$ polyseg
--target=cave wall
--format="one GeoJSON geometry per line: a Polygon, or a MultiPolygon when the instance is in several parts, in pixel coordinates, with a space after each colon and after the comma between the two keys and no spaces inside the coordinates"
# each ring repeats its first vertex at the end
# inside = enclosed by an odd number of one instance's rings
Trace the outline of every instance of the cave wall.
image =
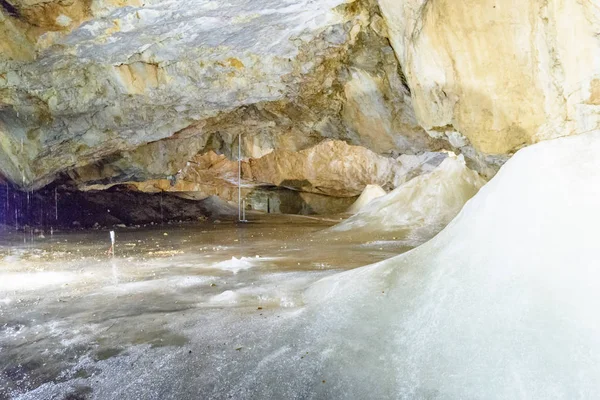
{"type": "MultiPolygon", "coordinates": [[[[445,149],[463,153],[470,167],[489,177],[519,148],[538,141],[598,129],[600,104],[600,55],[598,37],[600,13],[594,3],[562,0],[495,1],[451,0],[334,0],[289,2],[274,0],[267,2],[188,0],[178,2],[91,0],[69,2],[26,0],[4,0],[0,9],[0,175],[22,189],[38,189],[57,179],[71,179],[75,185],[133,183],[150,191],[184,184],[180,176],[192,159],[210,152],[235,160],[239,150],[245,162],[256,167],[247,178],[250,184],[276,184],[311,181],[318,169],[320,185],[290,185],[295,190],[338,196],[355,196],[369,183],[381,184],[379,175],[371,169],[374,161],[347,169],[341,181],[335,168],[321,168],[339,163],[364,163],[363,159],[318,146],[324,141],[337,140],[369,150],[393,163],[400,154],[417,154],[445,149]],[[306,162],[300,152],[324,150],[306,162]]],[[[227,192],[228,187],[207,190],[205,182],[193,181],[200,192],[227,192]]],[[[228,175],[214,178],[231,183],[228,175]]]]}
{"type": "Polygon", "coordinates": [[[107,180],[120,181],[162,178],[178,172],[197,152],[214,150],[234,158],[239,134],[243,134],[244,157],[259,157],[277,149],[297,151],[313,146],[325,139],[340,139],[384,154],[417,153],[434,147],[441,148],[416,122],[408,92],[400,78],[400,67],[385,35],[384,23],[376,4],[367,1],[347,2],[340,0],[260,3],[235,0],[217,3],[206,0],[130,3],[101,7],[92,0],[81,17],[70,17],[66,11],[56,17],[54,25],[31,19],[28,3],[10,0],[15,12],[1,10],[4,26],[19,25],[25,33],[34,28],[39,35],[29,37],[32,57],[23,57],[7,50],[0,52],[0,172],[15,184],[28,189],[43,187],[62,173],[91,165],[101,165],[107,180]],[[72,20],[66,27],[54,26],[67,17],[72,20]]]}
{"type": "Polygon", "coordinates": [[[599,82],[600,74],[600,9],[595,1],[553,0],[402,0],[380,0],[381,10],[389,28],[390,39],[411,88],[413,104],[418,121],[430,134],[448,137],[458,147],[470,146],[487,155],[511,154],[518,148],[540,141],[598,129],[600,122],[599,82]]]}

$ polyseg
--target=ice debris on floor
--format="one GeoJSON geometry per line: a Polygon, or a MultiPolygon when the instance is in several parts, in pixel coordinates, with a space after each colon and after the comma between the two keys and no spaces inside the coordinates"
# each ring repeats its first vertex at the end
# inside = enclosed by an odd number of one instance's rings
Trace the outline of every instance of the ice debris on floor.
{"type": "Polygon", "coordinates": [[[230,271],[236,274],[240,271],[250,269],[256,266],[257,263],[261,261],[261,259],[244,257],[240,257],[239,259],[234,256],[231,260],[227,260],[214,264],[212,268],[223,270],[230,271]]]}

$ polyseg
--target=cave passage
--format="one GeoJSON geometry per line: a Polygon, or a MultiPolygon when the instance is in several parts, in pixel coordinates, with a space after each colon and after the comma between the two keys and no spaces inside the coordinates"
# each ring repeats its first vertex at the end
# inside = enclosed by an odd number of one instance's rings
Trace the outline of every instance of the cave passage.
{"type": "Polygon", "coordinates": [[[507,400],[600,400],[600,211],[600,0],[0,0],[0,400],[507,400]]]}
{"type": "MultiPolygon", "coordinates": [[[[245,220],[240,221],[238,205],[215,196],[196,199],[167,192],[145,193],[123,184],[101,190],[83,191],[66,184],[57,184],[33,191],[22,191],[11,185],[1,186],[0,293],[0,394],[5,397],[23,399],[52,398],[166,398],[174,394],[181,399],[238,397],[237,378],[228,375],[242,373],[230,363],[258,363],[270,346],[289,336],[285,332],[304,320],[298,316],[307,312],[305,291],[322,279],[396,256],[417,247],[439,232],[486,181],[466,166],[464,157],[445,154],[424,157],[434,164],[418,164],[420,173],[389,192],[377,185],[367,185],[359,197],[307,196],[288,188],[260,187],[243,194],[245,220]],[[183,370],[193,373],[185,378],[186,388],[172,386],[183,382],[179,377],[183,370]],[[269,340],[260,335],[265,329],[271,331],[269,340]],[[222,379],[232,379],[231,384],[222,384],[222,379]]],[[[325,372],[312,371],[315,365],[305,370],[315,382],[327,381],[325,372]]],[[[286,345],[296,349],[304,344],[293,339],[286,345]]]]}
{"type": "Polygon", "coordinates": [[[224,357],[234,362],[260,344],[260,329],[277,329],[282,321],[291,319],[303,305],[303,291],[315,281],[339,272],[386,259],[409,249],[398,241],[380,241],[360,246],[318,234],[340,220],[328,218],[253,213],[248,215],[249,223],[240,224],[233,218],[177,223],[152,223],[141,227],[121,225],[109,228],[116,231],[114,255],[109,254],[110,238],[108,228],[26,228],[4,230],[0,244],[0,346],[2,350],[0,361],[0,394],[5,398],[36,399],[60,396],[131,397],[163,399],[176,391],[182,399],[194,399],[198,393],[211,397],[223,395],[217,374],[224,357]],[[181,379],[164,369],[164,363],[194,371],[198,378],[187,380],[185,390],[175,389],[167,382],[181,379]]]}

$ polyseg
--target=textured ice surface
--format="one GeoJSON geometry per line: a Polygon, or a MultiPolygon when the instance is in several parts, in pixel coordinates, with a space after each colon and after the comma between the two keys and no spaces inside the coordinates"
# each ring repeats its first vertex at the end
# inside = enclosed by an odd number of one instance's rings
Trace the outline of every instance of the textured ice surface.
{"type": "MultiPolygon", "coordinates": [[[[18,312],[0,335],[3,341],[49,362],[60,352],[48,345],[55,336],[74,344],[62,352],[74,358],[59,378],[24,392],[18,399],[62,398],[88,389],[94,399],[143,398],[143,399],[596,399],[600,397],[600,263],[598,262],[598,229],[600,225],[600,132],[542,143],[519,151],[439,235],[414,251],[369,266],[329,276],[314,284],[303,294],[304,306],[293,290],[285,289],[297,307],[272,306],[243,302],[248,307],[217,306],[197,308],[211,299],[202,297],[208,294],[239,302],[248,293],[255,299],[277,295],[277,285],[299,288],[315,277],[297,270],[255,275],[259,270],[270,272],[265,265],[233,274],[222,270],[216,287],[198,287],[166,297],[164,293],[128,299],[80,297],[76,305],[53,300],[40,309],[50,316],[52,322],[30,324],[31,304],[16,309],[18,312]],[[92,343],[91,347],[109,344],[104,353],[83,352],[77,357],[77,346],[92,343]],[[90,316],[89,308],[102,304],[97,316],[90,316]]],[[[339,257],[327,260],[319,252],[321,240],[308,248],[291,241],[287,244],[312,258],[338,262],[343,256],[352,263],[367,246],[336,247],[339,257]]],[[[23,371],[16,367],[7,371],[17,381],[23,371]]],[[[176,265],[170,273],[182,272],[176,265]]]]}
{"type": "Polygon", "coordinates": [[[239,225],[230,222],[157,226],[143,229],[118,229],[116,233],[116,257],[107,257],[106,250],[110,244],[108,232],[92,231],[47,234],[45,239],[3,230],[0,240],[0,398],[33,399],[190,399],[222,397],[241,370],[229,371],[232,366],[256,362],[253,341],[260,345],[268,345],[270,336],[278,333],[304,306],[303,291],[313,283],[326,276],[398,254],[407,249],[395,243],[376,247],[358,247],[327,239],[316,241],[311,234],[333,224],[332,220],[294,216],[250,215],[250,223],[239,225]]]}
{"type": "Polygon", "coordinates": [[[8,273],[2,274],[2,278],[0,281],[0,292],[6,291],[25,290],[29,291],[34,290],[38,290],[47,287],[58,286],[63,285],[73,280],[75,276],[71,273],[65,272],[30,272],[26,273],[8,273]]]}
{"type": "Polygon", "coordinates": [[[359,197],[347,211],[348,213],[355,214],[359,212],[374,200],[387,194],[385,190],[378,185],[367,185],[359,197]]]}
{"type": "Polygon", "coordinates": [[[419,155],[412,155],[404,154],[398,157],[398,161],[401,162],[403,170],[406,172],[408,179],[431,172],[443,162],[451,153],[447,152],[427,152],[419,155]]]}
{"type": "Polygon", "coordinates": [[[354,398],[517,399],[594,399],[600,397],[600,263],[598,255],[598,228],[600,224],[600,132],[541,143],[519,151],[483,189],[464,208],[458,217],[434,239],[417,249],[384,262],[329,278],[316,284],[306,293],[314,313],[311,324],[323,339],[313,345],[328,356],[321,367],[334,373],[336,383],[354,398]],[[343,337],[343,343],[335,343],[333,337],[343,337]]]}
{"type": "Polygon", "coordinates": [[[466,202],[483,186],[485,180],[466,166],[462,156],[450,156],[431,172],[414,178],[386,195],[373,200],[352,217],[329,229],[329,232],[341,238],[357,241],[367,241],[400,237],[411,243],[419,244],[431,238],[447,225],[458,213],[466,202]]]}
{"type": "Polygon", "coordinates": [[[246,257],[237,258],[233,257],[229,260],[223,261],[212,266],[217,269],[220,269],[233,272],[235,274],[242,270],[246,270],[254,267],[262,259],[258,258],[253,259],[246,257]]]}

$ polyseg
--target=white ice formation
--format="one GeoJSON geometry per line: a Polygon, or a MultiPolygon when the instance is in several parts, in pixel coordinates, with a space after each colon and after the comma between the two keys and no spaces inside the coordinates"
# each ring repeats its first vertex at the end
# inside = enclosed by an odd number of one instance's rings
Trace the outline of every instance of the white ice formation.
{"type": "Polygon", "coordinates": [[[431,172],[412,179],[386,195],[372,201],[353,216],[328,230],[328,231],[346,239],[361,241],[369,241],[383,239],[401,238],[410,243],[419,244],[431,238],[447,225],[459,212],[466,202],[485,184],[485,180],[467,167],[462,156],[450,156],[431,172]]]}
{"type": "Polygon", "coordinates": [[[387,193],[381,186],[377,185],[367,185],[358,199],[354,202],[352,206],[348,208],[347,213],[356,214],[364,208],[374,200],[381,197],[386,195],[387,193]]]}
{"type": "Polygon", "coordinates": [[[308,290],[305,298],[311,303],[308,330],[315,336],[305,339],[321,350],[321,369],[354,398],[459,399],[589,399],[600,397],[600,267],[597,230],[600,225],[600,132],[542,142],[519,151],[467,205],[451,224],[431,241],[410,252],[383,262],[322,280],[308,290]]]}

